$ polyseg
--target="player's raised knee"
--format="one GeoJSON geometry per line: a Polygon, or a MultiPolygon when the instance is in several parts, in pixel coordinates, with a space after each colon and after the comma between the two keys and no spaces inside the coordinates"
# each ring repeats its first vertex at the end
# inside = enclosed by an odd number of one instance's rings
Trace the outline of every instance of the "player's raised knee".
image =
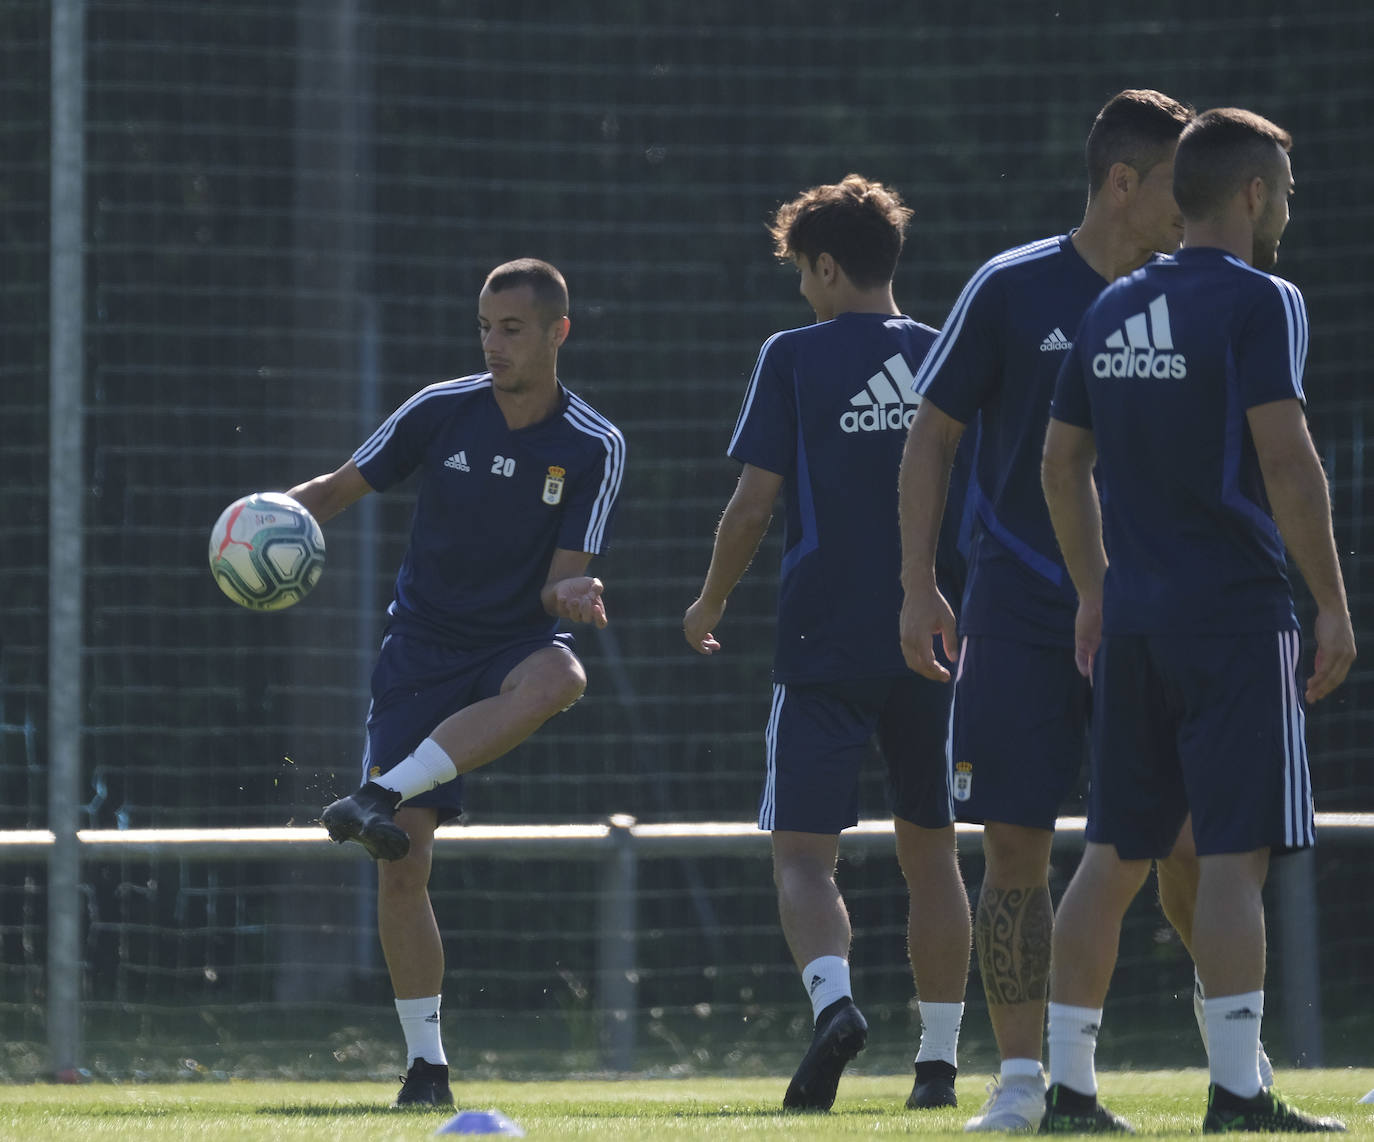
{"type": "Polygon", "coordinates": [[[519,690],[531,704],[551,715],[565,710],[577,701],[585,691],[587,682],[585,671],[579,659],[571,652],[562,648],[550,648],[533,654],[510,673],[503,690],[519,690]]]}

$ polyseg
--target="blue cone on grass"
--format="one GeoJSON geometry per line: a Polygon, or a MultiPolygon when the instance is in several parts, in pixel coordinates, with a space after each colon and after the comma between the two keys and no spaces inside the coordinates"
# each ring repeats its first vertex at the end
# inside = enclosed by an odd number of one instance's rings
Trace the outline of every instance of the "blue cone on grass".
{"type": "Polygon", "coordinates": [[[435,1135],[454,1134],[496,1134],[520,1137],[524,1137],[526,1133],[524,1129],[496,1109],[481,1111],[470,1110],[457,1113],[436,1131],[435,1135]]]}

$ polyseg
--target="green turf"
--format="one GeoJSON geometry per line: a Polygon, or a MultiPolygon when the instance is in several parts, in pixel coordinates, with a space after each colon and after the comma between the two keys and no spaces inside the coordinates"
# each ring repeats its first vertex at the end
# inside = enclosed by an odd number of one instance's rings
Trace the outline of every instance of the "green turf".
{"type": "MultiPolygon", "coordinates": [[[[911,1082],[907,1077],[854,1075],[844,1080],[834,1111],[827,1115],[783,1115],[778,1109],[786,1079],[687,1079],[459,1084],[454,1091],[460,1109],[499,1109],[534,1138],[615,1139],[836,1139],[880,1136],[962,1134],[962,1124],[983,1100],[983,1076],[960,1076],[958,1110],[911,1112],[902,1107],[911,1082]]],[[[175,1084],[16,1085],[0,1088],[0,1137],[7,1142],[49,1142],[54,1139],[123,1139],[132,1142],[207,1140],[339,1140],[343,1142],[385,1142],[431,1137],[453,1112],[397,1112],[386,1109],[395,1085],[232,1081],[175,1084]]],[[[1146,1135],[1180,1135],[1198,1132],[1205,1098],[1205,1072],[1187,1071],[1107,1073],[1101,1077],[1103,1100],[1146,1135]]],[[[1374,1138],[1374,1107],[1356,1101],[1374,1086],[1374,1069],[1282,1072],[1278,1088],[1305,1110],[1343,1117],[1353,1137],[1374,1138]]]]}

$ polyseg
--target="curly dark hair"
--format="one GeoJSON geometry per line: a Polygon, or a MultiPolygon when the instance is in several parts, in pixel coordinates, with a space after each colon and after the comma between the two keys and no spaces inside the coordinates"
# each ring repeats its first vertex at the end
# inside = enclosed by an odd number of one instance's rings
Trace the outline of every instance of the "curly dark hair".
{"type": "Polygon", "coordinates": [[[770,226],[778,258],[789,261],[803,255],[813,268],[820,254],[828,252],[854,285],[860,288],[876,288],[891,282],[904,241],[906,226],[913,213],[895,190],[857,174],[850,174],[838,183],[813,187],[778,209],[770,226]]]}

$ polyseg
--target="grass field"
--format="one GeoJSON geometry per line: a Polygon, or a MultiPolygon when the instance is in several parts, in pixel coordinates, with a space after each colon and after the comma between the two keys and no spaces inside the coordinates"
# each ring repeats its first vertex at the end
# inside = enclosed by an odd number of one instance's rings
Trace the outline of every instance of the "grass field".
{"type": "MultiPolygon", "coordinates": [[[[954,1135],[983,1101],[985,1076],[959,1077],[959,1109],[918,1113],[904,1110],[908,1076],[853,1076],[844,1080],[834,1111],[827,1115],[783,1115],[778,1108],[786,1080],[712,1078],[652,1080],[471,1083],[454,1087],[458,1109],[499,1109],[533,1138],[620,1139],[836,1139],[896,1135],[954,1135]]],[[[135,1142],[198,1140],[339,1140],[343,1142],[398,1142],[431,1137],[453,1112],[399,1112],[387,1110],[394,1084],[235,1082],[164,1085],[21,1085],[0,1089],[0,1138],[7,1142],[49,1142],[54,1139],[121,1139],[135,1142]]],[[[1100,1077],[1104,1101],[1148,1136],[1197,1134],[1204,1106],[1206,1075],[1202,1070],[1107,1073],[1100,1077]]],[[[1374,1085],[1374,1069],[1281,1072],[1279,1089],[1304,1109],[1343,1118],[1353,1137],[1374,1138],[1374,1106],[1357,1103],[1374,1085]]]]}

